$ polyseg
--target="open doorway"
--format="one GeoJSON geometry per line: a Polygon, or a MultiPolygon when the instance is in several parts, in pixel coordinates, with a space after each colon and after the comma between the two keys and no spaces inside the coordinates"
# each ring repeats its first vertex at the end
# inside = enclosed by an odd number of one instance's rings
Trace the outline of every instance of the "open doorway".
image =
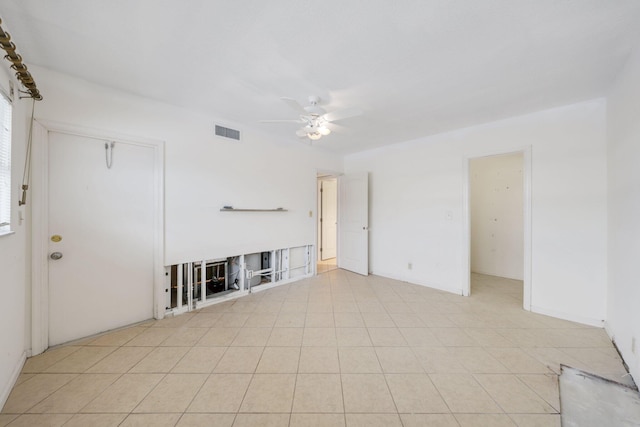
{"type": "Polygon", "coordinates": [[[337,269],[337,215],[338,217],[337,202],[338,198],[337,177],[330,175],[318,175],[317,183],[318,189],[318,205],[317,226],[318,230],[317,261],[317,272],[318,274],[337,269]]]}
{"type": "Polygon", "coordinates": [[[477,296],[500,300],[509,305],[524,306],[525,256],[525,164],[523,152],[503,154],[469,159],[469,224],[470,246],[469,250],[470,280],[470,293],[477,296]]]}

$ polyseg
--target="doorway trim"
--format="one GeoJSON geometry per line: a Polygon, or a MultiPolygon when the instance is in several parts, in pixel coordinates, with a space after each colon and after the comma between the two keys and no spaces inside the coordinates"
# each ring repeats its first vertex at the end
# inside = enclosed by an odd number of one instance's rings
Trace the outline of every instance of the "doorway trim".
{"type": "Polygon", "coordinates": [[[523,253],[524,257],[523,264],[523,309],[531,312],[532,276],[532,194],[531,190],[532,186],[531,174],[532,170],[532,146],[526,146],[519,149],[505,150],[476,153],[463,157],[463,201],[462,224],[463,228],[462,257],[462,294],[468,297],[471,293],[470,275],[471,271],[470,254],[471,243],[470,222],[470,180],[469,169],[471,159],[517,153],[523,153],[523,253]]]}
{"type": "Polygon", "coordinates": [[[318,254],[320,262],[330,259],[336,259],[337,253],[337,217],[338,213],[337,204],[338,197],[337,192],[338,188],[337,177],[322,177],[318,178],[319,190],[318,204],[319,202],[318,225],[319,238],[318,241],[318,254]],[[327,221],[327,218],[334,219],[333,226],[336,232],[332,233],[327,230],[330,226],[331,222],[327,221]],[[335,197],[330,197],[332,188],[335,197]],[[329,243],[327,248],[326,243],[329,243]]]}
{"type": "MultiPolygon", "coordinates": [[[[337,178],[345,174],[341,172],[326,170],[321,170],[317,169],[315,176],[316,203],[314,227],[315,239],[315,246],[313,251],[313,261],[314,275],[318,275],[318,271],[317,267],[320,259],[318,255],[320,246],[319,219],[321,214],[319,201],[321,196],[319,182],[323,178],[337,178]]],[[[340,267],[338,263],[340,251],[340,221],[339,214],[337,218],[336,237],[336,266],[339,270],[340,267]]],[[[339,213],[340,205],[339,196],[338,198],[337,196],[336,207],[339,213]]]]}
{"type": "Polygon", "coordinates": [[[33,173],[31,203],[32,247],[31,260],[32,264],[31,297],[31,356],[39,354],[48,348],[49,336],[48,227],[49,218],[48,189],[49,170],[48,165],[49,154],[48,147],[49,133],[53,132],[98,139],[119,140],[128,143],[148,147],[154,149],[154,215],[153,314],[156,319],[164,318],[164,146],[164,141],[145,139],[115,132],[78,126],[57,122],[37,119],[34,124],[33,143],[33,173]]]}

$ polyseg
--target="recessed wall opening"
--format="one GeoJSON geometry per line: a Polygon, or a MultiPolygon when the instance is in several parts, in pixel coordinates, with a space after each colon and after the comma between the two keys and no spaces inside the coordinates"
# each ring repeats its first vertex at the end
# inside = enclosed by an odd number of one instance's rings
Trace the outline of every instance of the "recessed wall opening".
{"type": "Polygon", "coordinates": [[[523,305],[525,260],[524,247],[525,226],[524,219],[524,199],[525,195],[524,176],[524,152],[505,154],[469,159],[469,213],[470,235],[470,292],[475,296],[487,295],[493,298],[497,295],[506,302],[516,302],[519,307],[523,305]]]}
{"type": "Polygon", "coordinates": [[[317,234],[318,232],[317,259],[317,272],[318,274],[337,269],[337,202],[338,198],[337,187],[337,177],[330,175],[320,175],[319,173],[317,183],[318,195],[317,234]]]}
{"type": "Polygon", "coordinates": [[[251,293],[264,290],[313,275],[313,245],[300,246],[245,254],[224,258],[181,263],[165,267],[165,294],[166,300],[165,315],[174,315],[194,310],[251,293]]]}
{"type": "Polygon", "coordinates": [[[199,304],[212,301],[217,298],[239,291],[240,256],[223,259],[206,260],[174,265],[166,267],[167,282],[166,297],[166,310],[174,310],[192,308],[199,304]]]}

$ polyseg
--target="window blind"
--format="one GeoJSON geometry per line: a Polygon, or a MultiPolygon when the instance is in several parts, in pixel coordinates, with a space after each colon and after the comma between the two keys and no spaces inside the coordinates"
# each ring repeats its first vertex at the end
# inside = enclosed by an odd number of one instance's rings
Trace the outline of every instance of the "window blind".
{"type": "Polygon", "coordinates": [[[0,231],[10,231],[11,209],[11,132],[12,112],[11,103],[4,95],[0,94],[0,231]]]}

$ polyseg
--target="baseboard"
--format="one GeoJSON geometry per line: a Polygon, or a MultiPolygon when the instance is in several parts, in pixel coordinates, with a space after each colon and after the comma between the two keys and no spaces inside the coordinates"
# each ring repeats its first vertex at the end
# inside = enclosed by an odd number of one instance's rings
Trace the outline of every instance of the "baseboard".
{"type": "Polygon", "coordinates": [[[471,270],[471,274],[472,273],[497,277],[510,279],[513,280],[523,281],[525,279],[522,277],[515,277],[502,274],[499,274],[495,272],[488,272],[477,270],[471,270]]]}
{"type": "Polygon", "coordinates": [[[294,277],[295,278],[286,279],[272,283],[268,283],[257,285],[251,288],[251,293],[255,293],[263,291],[277,287],[282,285],[294,283],[304,279],[310,278],[314,276],[314,273],[311,273],[303,275],[294,277]]]}
{"type": "Polygon", "coordinates": [[[607,321],[605,321],[603,326],[607,334],[612,341],[615,341],[615,336],[611,327],[610,323],[607,321]]]}
{"type": "Polygon", "coordinates": [[[452,288],[443,286],[430,282],[418,280],[404,276],[398,275],[391,273],[380,271],[373,271],[372,274],[383,277],[408,283],[426,287],[433,289],[447,292],[452,293],[458,295],[462,295],[462,290],[459,288],[452,288]]]}
{"type": "Polygon", "coordinates": [[[8,382],[4,387],[0,395],[0,411],[2,407],[3,408],[21,372],[27,357],[27,351],[24,351],[21,356],[18,362],[15,366],[10,378],[8,382]]]}
{"type": "Polygon", "coordinates": [[[531,305],[531,311],[536,313],[574,322],[587,325],[602,328],[606,326],[604,320],[585,317],[563,312],[561,312],[545,308],[531,305]]]}
{"type": "MultiPolygon", "coordinates": [[[[251,290],[237,291],[229,294],[223,297],[216,297],[204,302],[198,301],[196,304],[196,309],[199,309],[213,305],[227,301],[234,300],[254,293],[263,291],[287,284],[293,283],[313,276],[313,273],[299,276],[293,278],[287,279],[272,283],[268,283],[257,285],[251,288],[251,290]]],[[[175,314],[181,314],[187,310],[178,312],[175,314]]]]}
{"type": "Polygon", "coordinates": [[[604,328],[607,334],[614,344],[620,356],[623,360],[636,385],[640,385],[640,359],[631,349],[629,345],[625,346],[618,341],[609,322],[605,320],[604,324],[604,328]]]}

